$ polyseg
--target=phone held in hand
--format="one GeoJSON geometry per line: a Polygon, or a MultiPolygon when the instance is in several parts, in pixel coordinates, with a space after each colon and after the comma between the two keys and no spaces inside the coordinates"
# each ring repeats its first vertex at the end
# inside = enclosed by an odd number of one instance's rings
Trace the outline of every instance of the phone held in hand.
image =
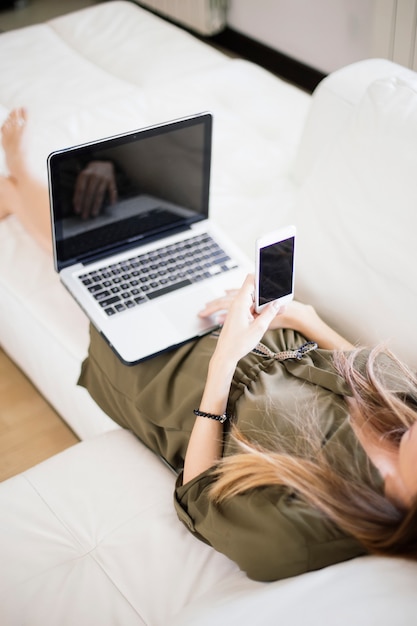
{"type": "Polygon", "coordinates": [[[281,306],[294,298],[294,264],[296,231],[295,226],[290,225],[260,237],[256,242],[255,277],[255,309],[258,313],[270,302],[277,300],[281,306]]]}

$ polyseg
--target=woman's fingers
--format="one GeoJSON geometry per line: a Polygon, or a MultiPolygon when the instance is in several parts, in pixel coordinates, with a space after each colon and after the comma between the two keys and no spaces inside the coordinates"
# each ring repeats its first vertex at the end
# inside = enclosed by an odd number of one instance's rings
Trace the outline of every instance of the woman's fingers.
{"type": "Polygon", "coordinates": [[[199,317],[207,317],[214,314],[219,313],[224,313],[228,311],[237,293],[237,290],[227,290],[225,295],[219,298],[213,300],[205,304],[204,308],[199,312],[199,317]]]}

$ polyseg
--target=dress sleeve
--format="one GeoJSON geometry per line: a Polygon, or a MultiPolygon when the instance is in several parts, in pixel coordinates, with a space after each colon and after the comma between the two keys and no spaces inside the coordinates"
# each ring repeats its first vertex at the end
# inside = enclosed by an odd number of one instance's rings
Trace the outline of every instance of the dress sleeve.
{"type": "Polygon", "coordinates": [[[272,581],[290,577],[346,560],[365,553],[357,541],[341,532],[337,527],[312,508],[288,492],[287,488],[269,487],[257,489],[230,499],[221,505],[215,505],[207,495],[213,480],[208,470],[183,486],[181,474],[178,478],[175,493],[175,505],[179,518],[193,534],[233,560],[251,579],[262,581],[272,581]]]}

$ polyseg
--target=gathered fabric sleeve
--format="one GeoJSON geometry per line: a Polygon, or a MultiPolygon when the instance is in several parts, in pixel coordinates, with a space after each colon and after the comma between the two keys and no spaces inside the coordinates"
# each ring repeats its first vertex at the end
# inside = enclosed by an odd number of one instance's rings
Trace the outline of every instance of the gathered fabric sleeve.
{"type": "Polygon", "coordinates": [[[362,546],[354,539],[346,535],[332,523],[311,507],[300,500],[284,488],[274,486],[257,489],[229,499],[221,505],[214,504],[207,495],[214,479],[207,470],[183,486],[181,473],[178,477],[175,492],[175,506],[179,518],[192,533],[235,562],[252,579],[259,581],[273,581],[301,574],[364,554],[362,546]]]}

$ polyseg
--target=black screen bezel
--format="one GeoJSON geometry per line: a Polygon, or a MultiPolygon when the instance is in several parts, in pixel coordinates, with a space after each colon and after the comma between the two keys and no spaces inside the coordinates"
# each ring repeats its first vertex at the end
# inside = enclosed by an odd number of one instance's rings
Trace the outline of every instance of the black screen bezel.
{"type": "MultiPolygon", "coordinates": [[[[176,132],[182,129],[201,124],[203,128],[202,167],[201,201],[201,210],[193,216],[183,220],[180,226],[176,225],[175,230],[188,228],[194,223],[208,218],[209,210],[209,202],[212,146],[212,131],[213,119],[211,113],[203,113],[194,116],[181,119],[90,142],[54,152],[49,155],[47,161],[48,179],[51,214],[52,233],[54,242],[54,263],[57,271],[77,263],[87,263],[109,253],[109,250],[97,248],[87,252],[64,258],[57,244],[62,234],[59,230],[59,218],[61,214],[59,173],[62,162],[73,156],[80,158],[98,147],[103,150],[128,144],[162,134],[176,132]]],[[[145,236],[129,237],[129,240],[119,242],[117,245],[112,245],[111,251],[119,252],[137,245],[139,240],[143,243],[150,241],[158,237],[160,233],[152,232],[145,236]]],[[[166,236],[170,232],[164,229],[162,234],[166,236]]]]}

